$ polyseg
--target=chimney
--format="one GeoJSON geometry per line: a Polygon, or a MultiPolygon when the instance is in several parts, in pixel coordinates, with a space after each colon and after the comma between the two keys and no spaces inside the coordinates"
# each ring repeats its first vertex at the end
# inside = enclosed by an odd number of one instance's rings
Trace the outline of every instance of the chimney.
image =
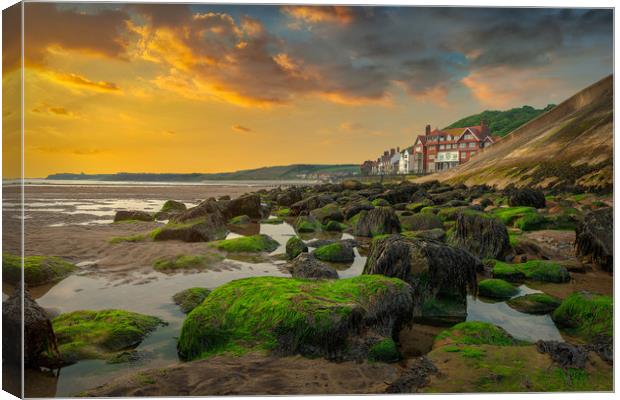
{"type": "Polygon", "coordinates": [[[425,135],[428,136],[430,135],[431,131],[431,125],[429,124],[427,125],[426,126],[425,131],[425,135]]]}
{"type": "Polygon", "coordinates": [[[400,152],[400,150],[399,145],[396,149],[396,152],[400,152]]]}
{"type": "Polygon", "coordinates": [[[480,122],[481,128],[481,133],[486,134],[489,132],[489,128],[488,125],[487,120],[483,118],[482,120],[481,118],[481,124],[480,122]]]}

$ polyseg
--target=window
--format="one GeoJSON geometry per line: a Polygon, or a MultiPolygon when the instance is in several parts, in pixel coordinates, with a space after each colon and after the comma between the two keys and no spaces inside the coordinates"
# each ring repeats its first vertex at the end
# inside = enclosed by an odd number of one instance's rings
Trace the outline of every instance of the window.
{"type": "Polygon", "coordinates": [[[465,143],[460,143],[460,148],[462,148],[462,149],[467,147],[467,144],[465,143]]]}
{"type": "Polygon", "coordinates": [[[472,139],[472,135],[470,134],[465,134],[464,137],[465,141],[466,140],[472,139]]]}
{"type": "Polygon", "coordinates": [[[470,142],[469,145],[470,148],[474,148],[476,147],[476,143],[474,142],[470,142]]]}
{"type": "Polygon", "coordinates": [[[445,147],[443,144],[439,146],[440,151],[441,150],[444,150],[445,148],[445,147]]]}
{"type": "Polygon", "coordinates": [[[466,157],[467,153],[466,152],[462,152],[460,153],[461,159],[467,158],[466,157]]]}
{"type": "Polygon", "coordinates": [[[429,155],[429,160],[434,160],[435,159],[435,155],[429,155]]]}

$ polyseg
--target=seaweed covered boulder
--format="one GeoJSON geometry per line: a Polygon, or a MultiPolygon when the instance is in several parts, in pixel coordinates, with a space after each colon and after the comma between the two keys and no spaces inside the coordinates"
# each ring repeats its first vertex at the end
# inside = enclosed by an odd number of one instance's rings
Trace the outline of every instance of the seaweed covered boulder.
{"type": "Polygon", "coordinates": [[[308,247],[298,236],[294,236],[287,240],[285,248],[286,254],[289,259],[294,259],[300,254],[304,252],[308,252],[308,247]]]}
{"type": "Polygon", "coordinates": [[[401,280],[377,275],[365,275],[352,278],[337,280],[314,280],[274,277],[254,277],[232,281],[215,289],[204,302],[193,310],[184,321],[177,347],[180,357],[185,360],[194,360],[225,352],[241,353],[254,350],[263,351],[278,355],[299,354],[312,357],[323,357],[334,360],[367,358],[372,347],[383,340],[392,338],[411,317],[413,301],[411,287],[401,280]]]}
{"type": "Polygon", "coordinates": [[[359,213],[353,228],[353,232],[355,236],[373,237],[378,235],[399,233],[401,229],[399,220],[394,210],[389,207],[378,207],[368,211],[362,211],[359,213]]]}
{"type": "Polygon", "coordinates": [[[306,253],[301,253],[287,266],[294,278],[321,279],[338,279],[339,277],[337,272],[334,268],[319,261],[314,255],[306,253]]]}
{"type": "Polygon", "coordinates": [[[608,338],[612,338],[613,330],[613,300],[610,296],[605,296],[583,291],[574,293],[562,301],[561,305],[552,313],[552,319],[556,324],[570,333],[589,341],[597,342],[608,338]]]}
{"type": "Polygon", "coordinates": [[[64,362],[71,363],[85,359],[110,359],[121,351],[134,348],[141,343],[148,334],[164,323],[160,318],[122,310],[103,310],[99,311],[83,310],[62,314],[53,319],[52,323],[58,342],[60,354],[64,362]]]}
{"type": "MultiPolygon", "coordinates": [[[[23,273],[24,271],[24,280],[27,286],[37,286],[59,281],[65,278],[75,270],[76,266],[58,257],[50,256],[26,256],[24,259],[23,273]]],[[[20,283],[22,270],[21,257],[7,253],[3,253],[2,258],[2,275],[3,281],[13,285],[20,283]]]]}
{"type": "Polygon", "coordinates": [[[211,244],[215,248],[231,253],[248,252],[252,253],[261,252],[271,253],[279,247],[279,243],[269,236],[265,234],[255,235],[235,238],[218,241],[211,244]]]}
{"type": "Polygon", "coordinates": [[[181,202],[173,200],[167,200],[163,205],[161,209],[155,215],[155,219],[162,220],[169,219],[172,215],[176,215],[181,213],[187,210],[187,208],[185,204],[181,202]]]}
{"type": "Polygon", "coordinates": [[[299,216],[294,221],[293,225],[295,229],[298,233],[310,233],[321,230],[321,224],[314,217],[310,216],[299,216]]]}
{"type": "Polygon", "coordinates": [[[435,339],[433,346],[435,348],[447,345],[484,345],[507,346],[512,346],[524,343],[516,339],[502,328],[487,322],[475,321],[466,321],[458,324],[441,332],[435,339]]]}
{"type": "Polygon", "coordinates": [[[353,262],[355,256],[354,255],[353,246],[349,243],[340,241],[322,246],[321,246],[314,251],[313,254],[316,258],[322,261],[342,263],[346,263],[353,262]]]}
{"type": "Polygon", "coordinates": [[[562,300],[544,293],[533,293],[513,298],[507,301],[507,304],[512,308],[523,313],[534,314],[548,314],[554,311],[560,304],[562,300]]]}
{"type": "Polygon", "coordinates": [[[613,208],[604,208],[598,210],[587,212],[584,216],[583,221],[577,225],[575,232],[576,232],[575,249],[578,256],[586,258],[597,264],[606,271],[613,271],[613,208]]]}
{"type": "Polygon", "coordinates": [[[468,251],[482,259],[486,258],[503,259],[512,252],[506,227],[503,223],[482,213],[471,211],[466,211],[458,214],[456,220],[454,232],[448,239],[451,244],[468,251]]]}
{"type": "Polygon", "coordinates": [[[526,280],[531,280],[545,282],[564,283],[570,281],[570,274],[566,268],[558,263],[552,261],[540,260],[531,260],[523,263],[516,263],[512,264],[498,261],[494,261],[494,266],[492,272],[494,277],[514,282],[526,280]]]}
{"type": "Polygon", "coordinates": [[[322,207],[333,202],[334,201],[333,197],[326,194],[319,194],[301,200],[295,203],[290,206],[290,215],[292,216],[307,215],[311,211],[318,208],[322,207]]]}
{"type": "Polygon", "coordinates": [[[371,202],[366,199],[360,199],[348,202],[343,208],[343,212],[345,220],[349,220],[362,211],[368,211],[373,209],[374,207],[371,202]]]}
{"type": "MultiPolygon", "coordinates": [[[[364,269],[363,274],[380,274],[401,279],[410,284],[414,290],[415,315],[420,317],[422,305],[430,300],[448,298],[464,307],[468,288],[475,293],[477,285],[476,272],[482,262],[466,251],[436,241],[416,238],[407,238],[400,235],[391,235],[373,240],[364,269]]],[[[441,315],[423,315],[437,317],[441,315]]]]}
{"type": "Polygon", "coordinates": [[[257,194],[247,194],[226,202],[225,201],[223,212],[224,216],[229,219],[242,215],[246,215],[253,219],[261,219],[266,216],[261,205],[261,197],[257,194]]]}
{"type": "Polygon", "coordinates": [[[511,207],[522,206],[538,208],[545,208],[546,204],[545,194],[540,190],[529,188],[515,188],[507,190],[508,203],[511,207]]]}
{"type": "Polygon", "coordinates": [[[121,210],[116,212],[114,219],[114,222],[129,221],[146,221],[144,222],[152,221],[155,219],[154,215],[150,213],[143,211],[131,211],[121,210]]]}
{"type": "Polygon", "coordinates": [[[302,191],[298,188],[294,187],[288,189],[281,193],[277,195],[276,199],[277,205],[287,207],[297,202],[302,200],[302,191]]]}
{"type": "Polygon", "coordinates": [[[25,366],[51,366],[60,362],[60,356],[57,345],[57,340],[48,315],[32,298],[28,290],[23,290],[23,309],[22,305],[22,291],[18,288],[2,305],[3,349],[3,361],[21,365],[22,355],[22,331],[23,335],[23,359],[25,366]],[[22,323],[22,310],[23,314],[23,326],[22,323]]]}
{"type": "Polygon", "coordinates": [[[220,213],[207,213],[198,218],[181,222],[175,222],[171,221],[163,227],[158,228],[151,233],[151,237],[156,241],[177,240],[188,242],[205,242],[222,239],[227,235],[228,231],[225,220],[220,213]]]}
{"type": "Polygon", "coordinates": [[[324,206],[310,211],[310,215],[322,224],[326,224],[330,221],[335,221],[340,222],[344,220],[344,216],[340,207],[335,203],[331,203],[324,206]]]}
{"type": "Polygon", "coordinates": [[[193,310],[197,306],[203,302],[205,298],[212,292],[208,289],[199,287],[195,287],[193,288],[189,288],[174,294],[172,298],[175,304],[177,304],[186,315],[193,310]]]}
{"type": "Polygon", "coordinates": [[[478,292],[480,296],[491,298],[500,299],[508,299],[514,296],[519,293],[519,289],[514,286],[508,282],[504,280],[500,279],[484,279],[478,283],[478,292]]]}
{"type": "Polygon", "coordinates": [[[416,231],[436,229],[442,229],[444,228],[442,220],[436,215],[432,213],[419,213],[409,216],[400,216],[401,228],[406,231],[416,231]]]}

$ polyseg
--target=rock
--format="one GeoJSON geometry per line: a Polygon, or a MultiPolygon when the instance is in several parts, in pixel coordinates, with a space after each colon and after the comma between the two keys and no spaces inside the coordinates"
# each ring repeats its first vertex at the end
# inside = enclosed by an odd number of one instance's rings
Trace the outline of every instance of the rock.
{"type": "Polygon", "coordinates": [[[114,219],[114,222],[127,221],[154,221],[154,215],[143,211],[131,211],[121,210],[116,212],[114,219]]]}
{"type": "Polygon", "coordinates": [[[388,207],[391,205],[389,201],[388,201],[383,198],[378,198],[374,200],[370,203],[375,207],[388,207]]]}
{"type": "Polygon", "coordinates": [[[322,224],[327,224],[328,221],[334,221],[341,222],[344,220],[344,216],[339,206],[335,203],[331,203],[324,206],[310,211],[310,216],[314,217],[317,220],[322,224]]]}
{"type": "Polygon", "coordinates": [[[223,212],[225,217],[229,219],[241,215],[246,215],[253,219],[261,219],[267,216],[264,212],[261,206],[261,199],[259,195],[255,194],[247,194],[226,202],[225,207],[223,212]]]}
{"type": "Polygon", "coordinates": [[[220,250],[234,253],[241,252],[264,252],[269,253],[274,251],[279,247],[279,243],[266,234],[254,235],[218,241],[210,245],[220,250]]]}
{"type": "Polygon", "coordinates": [[[484,279],[478,283],[478,293],[480,296],[498,299],[507,299],[512,297],[519,293],[518,289],[509,283],[501,279],[484,279]]]}
{"type": "Polygon", "coordinates": [[[322,279],[338,279],[339,277],[337,272],[334,268],[323,263],[316,259],[313,255],[306,253],[300,253],[291,263],[288,267],[294,279],[295,278],[322,279]]]}
{"type": "Polygon", "coordinates": [[[178,305],[185,314],[187,314],[193,310],[197,306],[203,302],[205,298],[212,292],[208,289],[199,287],[194,287],[178,292],[173,295],[173,299],[174,303],[178,305]]]}
{"type": "Polygon", "coordinates": [[[536,342],[536,347],[539,352],[549,354],[552,360],[562,368],[577,368],[582,369],[586,367],[586,363],[588,360],[588,351],[587,347],[572,344],[564,342],[540,340],[536,342]]]}
{"type": "Polygon", "coordinates": [[[242,225],[249,224],[252,222],[249,216],[245,215],[240,215],[230,219],[228,222],[229,224],[238,225],[242,225]]]}
{"type": "Polygon", "coordinates": [[[472,345],[513,346],[523,344],[522,342],[516,339],[502,328],[487,322],[475,321],[468,321],[457,324],[450,328],[441,332],[436,338],[433,345],[433,349],[444,347],[448,345],[461,345],[465,344],[472,345]]]}
{"type": "Polygon", "coordinates": [[[412,360],[411,365],[408,365],[407,371],[396,380],[390,383],[386,388],[385,392],[390,394],[401,393],[405,394],[416,393],[418,388],[424,387],[430,381],[430,376],[438,372],[437,368],[427,357],[423,356],[412,360]]]}
{"type": "Polygon", "coordinates": [[[186,211],[187,207],[184,203],[173,200],[167,200],[163,205],[159,212],[172,213],[177,213],[181,212],[186,211]]]}
{"type": "Polygon", "coordinates": [[[575,230],[576,234],[575,247],[577,255],[591,260],[602,268],[607,271],[613,271],[613,208],[609,207],[587,212],[584,216],[583,221],[579,223],[575,230]]]}
{"type": "Polygon", "coordinates": [[[344,263],[353,262],[354,256],[353,247],[347,243],[339,242],[334,243],[319,247],[312,253],[316,258],[322,261],[335,262],[344,263]]]}
{"type": "Polygon", "coordinates": [[[418,191],[419,186],[410,183],[408,184],[406,183],[387,190],[383,193],[378,196],[387,201],[391,204],[404,203],[410,202],[412,197],[414,193],[418,191]]]}
{"type": "Polygon", "coordinates": [[[227,235],[228,231],[225,221],[220,213],[208,213],[196,219],[190,220],[180,223],[170,222],[166,225],[153,231],[152,236],[154,241],[177,240],[188,242],[205,242],[222,239],[227,235]]]}
{"type": "Polygon", "coordinates": [[[518,189],[507,190],[508,203],[511,207],[522,206],[538,208],[545,208],[546,204],[544,193],[540,190],[528,188],[522,188],[518,189]]]}
{"type": "Polygon", "coordinates": [[[396,233],[400,233],[400,221],[392,208],[384,207],[380,207],[369,211],[361,211],[359,214],[359,218],[353,228],[353,234],[357,236],[372,237],[379,235],[396,233]]]}
{"type": "Polygon", "coordinates": [[[294,259],[300,254],[304,252],[308,252],[308,247],[298,236],[294,236],[287,240],[286,247],[286,254],[289,259],[294,259]]]}
{"type": "Polygon", "coordinates": [[[409,216],[401,216],[400,219],[401,229],[408,231],[418,231],[436,229],[444,229],[443,223],[440,218],[436,215],[431,213],[419,213],[409,216]]]}
{"type": "Polygon", "coordinates": [[[540,260],[531,260],[523,263],[512,264],[496,261],[493,270],[493,277],[499,278],[514,282],[529,280],[545,282],[563,283],[570,281],[570,275],[566,268],[555,262],[540,260]]]}
{"type": "Polygon", "coordinates": [[[228,195],[221,195],[223,196],[219,196],[217,200],[220,201],[226,201],[231,200],[231,197],[228,195]]]}
{"type": "Polygon", "coordinates": [[[613,330],[613,299],[608,296],[603,296],[588,292],[583,291],[581,292],[576,292],[567,297],[553,313],[552,318],[555,323],[573,335],[578,336],[586,340],[591,341],[598,342],[605,338],[612,338],[613,330]]]}
{"type": "Polygon", "coordinates": [[[26,367],[47,366],[57,364],[60,360],[60,354],[58,350],[56,337],[50,320],[46,312],[32,298],[28,290],[23,290],[23,309],[22,305],[22,291],[18,286],[14,292],[2,305],[3,351],[3,361],[21,365],[22,359],[22,328],[23,330],[23,361],[26,367]],[[23,326],[22,323],[22,310],[23,312],[23,326]]]}
{"type": "Polygon", "coordinates": [[[289,207],[293,204],[302,200],[302,193],[300,189],[294,187],[286,190],[286,191],[278,195],[277,196],[276,201],[279,206],[289,207]]]}
{"type": "Polygon", "coordinates": [[[480,261],[468,252],[435,241],[404,237],[399,235],[392,235],[372,240],[372,245],[362,274],[379,274],[404,280],[412,286],[416,295],[414,300],[416,316],[419,316],[422,304],[430,299],[434,299],[444,294],[448,294],[459,299],[465,299],[468,287],[475,294],[477,285],[476,272],[480,261]]]}
{"type": "Polygon", "coordinates": [[[308,241],[305,243],[310,247],[317,248],[335,243],[339,242],[347,245],[351,247],[356,247],[358,246],[358,242],[354,239],[344,239],[340,240],[328,239],[316,239],[308,241]]]}
{"type": "MultiPolygon", "coordinates": [[[[69,263],[58,257],[38,256],[26,256],[24,259],[23,273],[24,271],[24,280],[28,287],[32,287],[60,281],[72,273],[77,267],[73,264],[69,263]]],[[[21,257],[5,253],[2,254],[2,278],[4,282],[15,285],[21,282],[22,266],[21,257]]]]}
{"type": "Polygon", "coordinates": [[[396,337],[397,332],[411,319],[413,302],[411,287],[401,280],[375,275],[333,280],[313,280],[277,277],[255,277],[236,280],[216,288],[206,300],[189,314],[183,324],[177,347],[179,355],[183,360],[194,360],[208,354],[220,353],[246,346],[268,349],[271,354],[281,356],[299,354],[310,357],[323,357],[335,360],[361,360],[368,357],[370,348],[385,339],[396,337]]]}
{"type": "Polygon", "coordinates": [[[317,231],[321,229],[320,224],[314,217],[310,216],[300,216],[294,221],[293,225],[295,229],[298,233],[309,233],[317,231]]]}
{"type": "Polygon", "coordinates": [[[400,233],[404,236],[410,238],[417,238],[434,240],[439,241],[444,241],[447,233],[443,229],[437,228],[435,229],[424,230],[412,231],[407,231],[400,233]]]}
{"type": "Polygon", "coordinates": [[[336,221],[330,221],[324,226],[324,230],[330,232],[340,232],[346,229],[347,225],[341,223],[336,221]]]}
{"type": "Polygon", "coordinates": [[[454,232],[448,239],[450,244],[468,251],[482,259],[486,258],[503,259],[512,252],[510,245],[508,233],[505,225],[499,221],[484,214],[471,211],[466,211],[458,214],[456,220],[454,232]]]}
{"type": "Polygon", "coordinates": [[[521,312],[531,314],[548,314],[554,311],[560,304],[561,300],[555,297],[542,293],[535,293],[533,294],[529,294],[513,298],[507,301],[507,304],[514,309],[521,312]]]}
{"type": "Polygon", "coordinates": [[[324,206],[333,202],[334,200],[332,196],[323,194],[317,195],[298,201],[290,206],[290,216],[297,216],[305,214],[307,215],[310,211],[324,206]]]}
{"type": "Polygon", "coordinates": [[[58,341],[60,353],[64,362],[71,363],[85,359],[109,359],[120,351],[134,348],[142,342],[144,338],[159,326],[165,324],[160,318],[122,310],[105,310],[97,311],[83,310],[62,314],[51,321],[58,341]]]}
{"type": "Polygon", "coordinates": [[[352,218],[360,212],[365,210],[368,211],[373,209],[374,207],[368,200],[364,199],[363,200],[359,200],[346,204],[343,209],[344,219],[348,220],[352,218]]]}
{"type": "Polygon", "coordinates": [[[457,190],[451,190],[436,194],[431,194],[432,201],[437,205],[442,205],[454,200],[464,200],[465,194],[463,190],[455,189],[457,190]]]}
{"type": "Polygon", "coordinates": [[[349,179],[343,181],[342,184],[343,189],[348,190],[359,190],[363,189],[364,185],[359,181],[357,180],[349,179]]]}
{"type": "Polygon", "coordinates": [[[171,216],[170,222],[179,223],[204,218],[216,220],[216,218],[220,220],[224,223],[232,217],[223,215],[226,207],[227,207],[227,201],[221,201],[219,202],[211,198],[202,202],[198,205],[189,209],[182,213],[171,216]]]}

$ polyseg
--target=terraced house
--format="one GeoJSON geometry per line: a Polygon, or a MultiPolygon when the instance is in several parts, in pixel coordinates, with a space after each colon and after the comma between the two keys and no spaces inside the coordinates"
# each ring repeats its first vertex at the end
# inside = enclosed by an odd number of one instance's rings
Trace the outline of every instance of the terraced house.
{"type": "Polygon", "coordinates": [[[401,151],[393,149],[387,150],[375,161],[365,161],[361,167],[362,175],[418,174],[426,174],[449,169],[455,167],[468,161],[485,148],[495,143],[500,137],[492,135],[486,121],[482,120],[480,125],[460,128],[440,129],[432,130],[430,125],[426,125],[425,134],[417,136],[413,145],[401,151]]]}

